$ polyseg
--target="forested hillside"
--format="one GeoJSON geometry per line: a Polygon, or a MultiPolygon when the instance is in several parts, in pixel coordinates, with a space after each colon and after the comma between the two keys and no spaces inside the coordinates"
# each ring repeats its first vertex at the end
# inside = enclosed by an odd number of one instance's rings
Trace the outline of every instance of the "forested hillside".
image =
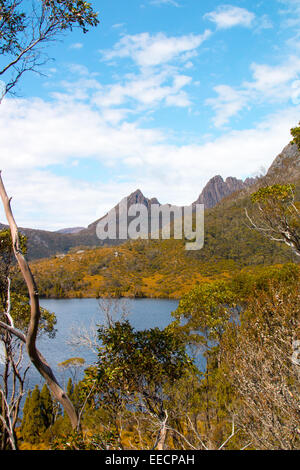
{"type": "Polygon", "coordinates": [[[179,298],[195,284],[204,280],[230,276],[242,268],[278,264],[295,261],[297,257],[284,244],[272,242],[251,228],[245,214],[245,207],[252,207],[248,196],[238,198],[231,196],[216,207],[207,211],[205,218],[205,240],[204,249],[197,251],[186,251],[184,242],[179,240],[143,240],[129,241],[117,247],[106,246],[92,249],[82,247],[73,249],[69,254],[56,256],[49,259],[32,262],[31,266],[38,282],[40,295],[50,297],[90,297],[101,296],[162,297],[179,298]]]}

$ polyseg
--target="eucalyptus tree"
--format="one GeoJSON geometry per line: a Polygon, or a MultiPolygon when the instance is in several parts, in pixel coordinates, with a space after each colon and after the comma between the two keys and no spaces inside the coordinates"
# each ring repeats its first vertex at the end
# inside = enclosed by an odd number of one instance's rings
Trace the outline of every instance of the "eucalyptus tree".
{"type": "MultiPolygon", "coordinates": [[[[245,211],[248,221],[250,221],[251,227],[271,240],[283,243],[291,248],[294,254],[300,257],[300,218],[299,203],[296,196],[296,185],[291,183],[286,184],[269,184],[260,188],[251,195],[252,210],[249,215],[247,208],[245,211]]],[[[291,134],[294,139],[290,142],[296,145],[300,151],[300,127],[298,126],[291,129],[291,134]]]]}
{"type": "Polygon", "coordinates": [[[295,185],[291,184],[277,184],[265,187],[262,187],[251,196],[251,200],[254,207],[253,214],[250,215],[246,209],[246,215],[251,224],[251,227],[270,239],[270,240],[283,243],[290,247],[297,256],[300,256],[300,213],[295,200],[295,185]]]}
{"type": "MultiPolygon", "coordinates": [[[[91,3],[81,0],[33,0],[29,2],[25,0],[0,0],[0,102],[9,93],[13,94],[16,86],[25,73],[30,72],[41,73],[41,68],[49,59],[46,50],[46,46],[62,37],[64,33],[77,28],[86,33],[90,27],[95,27],[99,24],[98,13],[94,11],[91,3]]],[[[0,327],[2,336],[5,340],[4,346],[5,364],[12,366],[14,380],[18,379],[22,395],[24,377],[19,376],[19,368],[22,358],[22,343],[25,344],[30,360],[47,382],[50,389],[54,396],[63,406],[70,418],[74,429],[78,426],[78,416],[65,392],[58,383],[46,361],[36,347],[36,340],[42,318],[42,310],[39,305],[39,299],[36,284],[25,257],[23,253],[21,239],[12,212],[9,199],[0,176],[0,192],[11,233],[11,246],[12,250],[7,252],[10,256],[14,254],[27,286],[30,302],[28,322],[23,330],[16,325],[11,314],[10,289],[10,282],[8,276],[4,277],[5,281],[1,287],[1,299],[6,299],[2,308],[0,327]],[[10,352],[13,337],[19,340],[20,355],[18,359],[14,358],[10,352]]],[[[14,408],[8,403],[7,398],[6,387],[2,391],[1,413],[2,437],[4,441],[8,440],[11,448],[15,449],[17,445],[15,437],[14,424],[20,401],[13,397],[14,408]]],[[[5,372],[4,383],[9,379],[5,372]]]]}
{"type": "Polygon", "coordinates": [[[36,344],[41,316],[41,309],[39,303],[39,296],[37,287],[33,276],[21,246],[18,228],[11,209],[11,201],[8,197],[0,174],[0,194],[3,204],[6,216],[10,227],[13,251],[15,257],[27,287],[30,303],[30,318],[25,334],[10,322],[6,322],[0,321],[0,328],[15,336],[26,345],[26,349],[30,360],[40,374],[46,381],[50,390],[57,401],[62,405],[69,417],[73,428],[76,429],[79,425],[79,421],[77,413],[63,388],[61,387],[53,373],[53,372],[46,360],[37,348],[36,344]]]}
{"type": "MultiPolygon", "coordinates": [[[[18,445],[15,430],[18,422],[22,398],[25,393],[25,380],[29,367],[24,358],[24,344],[15,337],[7,328],[17,328],[21,335],[26,331],[28,322],[30,318],[30,308],[27,297],[17,292],[16,293],[14,275],[15,267],[13,260],[14,256],[11,235],[8,229],[0,232],[0,307],[0,375],[0,449],[4,450],[9,449],[16,449],[18,445]]],[[[55,332],[55,315],[41,308],[41,319],[39,325],[39,331],[48,334],[51,338],[55,332]]],[[[20,245],[25,252],[26,250],[26,238],[20,235],[20,245]]]]}
{"type": "Polygon", "coordinates": [[[46,45],[60,38],[66,32],[78,28],[86,33],[89,27],[97,26],[99,22],[98,15],[90,3],[82,0],[33,0],[29,2],[25,0],[0,0],[0,85],[0,102],[7,93],[13,93],[14,88],[24,74],[29,71],[41,74],[41,67],[50,60],[45,49],[46,45]]]}
{"type": "Polygon", "coordinates": [[[110,411],[111,416],[116,416],[120,412],[131,411],[132,417],[136,414],[148,422],[148,432],[153,428],[151,448],[159,450],[164,450],[168,429],[168,422],[175,411],[172,407],[172,388],[178,386],[179,381],[196,369],[192,361],[187,354],[184,341],[175,332],[173,323],[161,331],[158,327],[147,330],[136,331],[127,320],[112,323],[107,327],[103,326],[98,329],[99,345],[97,366],[88,368],[85,372],[85,378],[82,383],[87,392],[94,391],[90,397],[98,406],[110,411]]]}

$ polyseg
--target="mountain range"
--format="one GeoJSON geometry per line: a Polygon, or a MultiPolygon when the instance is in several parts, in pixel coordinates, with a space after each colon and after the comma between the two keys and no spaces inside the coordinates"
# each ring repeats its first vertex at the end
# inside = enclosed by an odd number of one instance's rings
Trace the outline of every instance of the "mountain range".
{"type": "MultiPolygon", "coordinates": [[[[289,143],[274,160],[267,173],[264,177],[256,178],[248,178],[244,181],[233,177],[228,177],[224,180],[220,175],[211,178],[193,204],[199,203],[204,205],[207,210],[212,209],[222,201],[233,197],[237,198],[241,197],[248,192],[252,192],[261,184],[272,184],[273,182],[294,181],[300,178],[300,152],[295,144],[289,143]]],[[[28,239],[28,255],[29,259],[35,259],[47,257],[57,254],[66,254],[71,248],[94,247],[101,246],[105,243],[97,238],[96,231],[96,225],[104,216],[89,224],[87,228],[79,227],[67,228],[59,230],[55,232],[25,228],[20,228],[20,231],[26,235],[28,239]]],[[[128,207],[133,204],[139,203],[144,205],[148,208],[153,204],[159,204],[159,202],[155,197],[150,199],[144,196],[141,190],[137,189],[127,197],[127,201],[128,207]]],[[[105,244],[115,245],[120,243],[120,240],[106,240],[105,244]]],[[[8,227],[4,224],[0,224],[0,230],[8,227]]],[[[118,210],[119,203],[115,208],[118,210]]]]}

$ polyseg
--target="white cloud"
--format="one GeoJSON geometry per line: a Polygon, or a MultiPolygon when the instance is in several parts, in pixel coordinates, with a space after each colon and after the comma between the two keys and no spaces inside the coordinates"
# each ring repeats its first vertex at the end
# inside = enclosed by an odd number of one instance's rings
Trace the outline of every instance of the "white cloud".
{"type": "MultiPolygon", "coordinates": [[[[118,125],[118,124],[132,114],[134,112],[130,109],[124,108],[122,108],[101,107],[101,115],[104,121],[105,122],[114,126],[118,125]]],[[[95,102],[97,101],[96,99],[95,102]]]]}
{"type": "Polygon", "coordinates": [[[169,94],[166,98],[166,104],[169,106],[181,107],[183,108],[188,107],[192,104],[191,103],[187,95],[184,91],[181,91],[173,95],[171,94],[169,94]]]}
{"type": "Polygon", "coordinates": [[[158,6],[165,5],[172,5],[170,6],[180,7],[180,5],[177,1],[173,0],[151,0],[150,3],[150,4],[158,6]]]}
{"type": "Polygon", "coordinates": [[[252,81],[243,81],[237,89],[224,84],[215,87],[214,91],[219,95],[215,98],[210,98],[206,100],[206,104],[211,106],[216,113],[214,119],[214,123],[216,127],[220,127],[228,123],[231,117],[235,116],[246,106],[251,107],[258,103],[286,103],[290,101],[297,104],[299,97],[300,58],[293,56],[289,56],[285,62],[279,65],[273,66],[266,64],[251,64],[250,69],[252,72],[252,81]]]}
{"type": "Polygon", "coordinates": [[[52,92],[51,96],[61,101],[78,100],[88,100],[90,92],[94,93],[103,88],[99,81],[93,78],[82,77],[71,82],[64,80],[60,82],[61,91],[57,92],[52,92]]]}
{"type": "Polygon", "coordinates": [[[289,85],[290,81],[296,79],[300,71],[300,58],[292,56],[287,59],[286,63],[276,66],[271,66],[264,64],[252,64],[251,69],[253,73],[253,82],[245,83],[244,86],[262,93],[265,95],[281,99],[290,97],[290,87],[289,85]]]}
{"type": "Polygon", "coordinates": [[[131,109],[136,113],[147,110],[151,111],[159,106],[191,107],[191,100],[185,88],[192,83],[192,78],[182,73],[183,68],[190,69],[193,65],[192,58],[197,56],[200,45],[212,34],[208,29],[202,34],[197,35],[193,34],[175,37],[168,37],[163,32],[152,35],[148,33],[123,36],[115,45],[112,50],[102,51],[103,58],[107,61],[118,58],[129,58],[138,66],[139,72],[125,75],[122,79],[117,78],[117,83],[104,86],[101,90],[94,94],[93,101],[97,106],[105,110],[107,116],[106,108],[119,107],[131,109]]]}
{"type": "Polygon", "coordinates": [[[283,110],[280,115],[275,114],[270,116],[255,128],[229,132],[219,138],[202,145],[184,145],[180,146],[160,145],[145,148],[145,153],[143,159],[143,169],[148,168],[141,180],[141,187],[149,189],[151,195],[151,188],[157,187],[155,194],[161,202],[170,202],[176,204],[188,204],[197,197],[208,180],[217,174],[221,174],[224,178],[228,176],[233,176],[244,178],[258,172],[262,166],[269,167],[276,156],[289,141],[290,137],[289,129],[298,122],[300,107],[283,110]]]}
{"type": "MultiPolygon", "coordinates": [[[[51,102],[38,99],[6,99],[0,107],[0,163],[9,193],[13,197],[19,225],[53,230],[68,226],[86,225],[102,215],[122,198],[140,186],[147,197],[156,196],[163,203],[188,204],[196,199],[208,179],[215,175],[245,177],[253,174],[263,165],[268,167],[276,155],[289,140],[289,129],[298,122],[300,106],[275,114],[256,127],[240,131],[228,132],[219,138],[203,144],[174,144],[169,140],[170,136],[157,129],[151,129],[139,123],[154,110],[164,106],[190,107],[192,103],[187,89],[193,82],[187,71],[193,64],[192,60],[198,53],[198,48],[212,33],[208,30],[204,34],[169,37],[162,33],[151,35],[147,33],[123,37],[111,51],[104,51],[106,60],[125,57],[133,60],[138,70],[116,79],[116,83],[104,84],[86,68],[72,63],[68,69],[77,76],[74,82],[62,82],[60,93],[53,93],[51,102]],[[89,183],[68,177],[68,167],[78,174],[86,159],[92,160],[110,168],[115,181],[101,181],[89,183]],[[128,117],[137,119],[132,123],[124,121],[128,117]],[[61,176],[54,174],[58,166],[61,176]]],[[[215,112],[214,125],[221,127],[245,108],[261,102],[274,102],[287,103],[290,98],[296,105],[300,97],[299,87],[300,59],[292,56],[280,65],[252,64],[250,81],[243,81],[237,88],[222,83],[214,88],[217,96],[205,101],[215,112]]],[[[223,27],[233,21],[223,17],[223,27]]]]}
{"type": "Polygon", "coordinates": [[[127,35],[121,38],[119,42],[114,46],[113,50],[107,51],[102,51],[105,60],[110,60],[116,58],[131,58],[141,67],[151,67],[163,64],[179,58],[184,53],[196,50],[205,40],[209,38],[211,34],[211,30],[207,30],[202,34],[198,35],[192,34],[176,37],[169,37],[162,33],[158,33],[154,35],[147,33],[143,33],[135,35],[127,35]]]}
{"type": "Polygon", "coordinates": [[[76,74],[82,76],[87,76],[89,75],[89,71],[87,67],[81,64],[77,64],[71,63],[73,64],[69,64],[68,67],[71,73],[76,74]]]}
{"type": "Polygon", "coordinates": [[[250,27],[252,23],[255,18],[254,14],[243,8],[237,7],[230,5],[221,5],[214,11],[207,13],[204,17],[213,22],[214,22],[219,29],[226,29],[231,28],[235,26],[239,26],[250,27]]]}
{"type": "Polygon", "coordinates": [[[101,114],[96,111],[89,105],[70,100],[49,103],[38,99],[24,100],[16,100],[8,99],[0,106],[0,130],[1,162],[3,167],[16,169],[21,168],[45,167],[55,164],[62,164],[70,158],[81,158],[92,157],[104,162],[117,158],[121,155],[126,156],[143,153],[143,147],[153,142],[158,142],[162,137],[158,131],[147,129],[140,129],[134,124],[124,123],[118,126],[112,126],[105,122],[101,114]]]}
{"type": "Polygon", "coordinates": [[[300,4],[298,0],[277,0],[278,3],[284,7],[279,11],[282,18],[281,25],[281,29],[285,30],[289,33],[289,37],[285,42],[291,51],[295,51],[300,50],[300,33],[299,29],[300,23],[300,4]]]}
{"type": "MultiPolygon", "coordinates": [[[[270,117],[255,128],[242,131],[232,131],[213,141],[203,144],[191,144],[179,145],[171,144],[162,132],[139,127],[135,124],[126,123],[119,125],[112,119],[109,126],[101,114],[89,105],[71,101],[47,103],[42,100],[17,100],[7,99],[0,108],[0,165],[8,192],[12,197],[17,220],[20,225],[53,230],[68,226],[86,225],[102,215],[122,198],[139,187],[149,197],[155,196],[164,203],[188,204],[195,200],[208,180],[215,175],[245,177],[254,173],[263,165],[268,167],[274,158],[289,141],[289,129],[298,122],[300,106],[288,109],[270,117]],[[76,161],[78,171],[86,158],[98,161],[103,165],[112,165],[114,181],[102,181],[100,173],[98,181],[91,183],[75,180],[68,176],[67,167],[76,161]],[[64,176],[52,174],[51,165],[58,165],[64,176]],[[128,176],[125,181],[122,177],[123,173],[128,176]]],[[[5,218],[1,212],[1,222],[5,218]]]]}
{"type": "MultiPolygon", "coordinates": [[[[119,202],[119,197],[126,193],[130,187],[128,184],[112,182],[104,182],[100,180],[94,183],[88,183],[78,180],[74,181],[67,177],[58,176],[48,171],[37,170],[31,171],[24,171],[13,172],[9,170],[3,172],[3,178],[8,194],[13,197],[12,204],[16,220],[19,226],[39,229],[56,230],[70,226],[86,226],[90,223],[106,213],[109,209],[119,202]]],[[[1,206],[0,211],[1,222],[5,222],[4,212],[1,206]]]]}
{"type": "Polygon", "coordinates": [[[125,25],[125,23],[117,23],[113,25],[112,24],[112,28],[116,29],[123,28],[125,25]]]}
{"type": "MultiPolygon", "coordinates": [[[[123,84],[109,85],[94,95],[93,102],[102,108],[122,105],[129,100],[137,102],[140,106],[145,107],[149,110],[154,106],[162,103],[168,105],[184,106],[189,106],[190,102],[186,94],[182,89],[192,81],[191,77],[177,73],[176,70],[165,68],[162,72],[156,73],[152,71],[150,73],[144,72],[138,75],[131,75],[127,76],[127,81],[123,84]]],[[[140,111],[140,108],[135,108],[135,111],[140,111]]]]}
{"type": "Polygon", "coordinates": [[[256,23],[255,32],[258,33],[264,30],[268,29],[272,29],[274,26],[270,18],[266,14],[256,19],[256,23]]]}
{"type": "Polygon", "coordinates": [[[286,27],[295,27],[299,26],[300,20],[300,5],[298,0],[277,0],[280,4],[284,5],[284,9],[279,12],[286,17],[286,18],[283,25],[286,27]]]}
{"type": "Polygon", "coordinates": [[[78,43],[74,43],[69,46],[70,49],[79,50],[83,48],[83,43],[77,42],[78,43]]]}
{"type": "Polygon", "coordinates": [[[227,123],[231,117],[235,115],[242,109],[243,109],[248,100],[246,94],[242,91],[238,91],[231,87],[227,85],[219,85],[214,88],[214,91],[218,94],[218,98],[207,99],[205,104],[212,106],[212,107],[216,113],[214,120],[215,127],[220,127],[227,123]]]}

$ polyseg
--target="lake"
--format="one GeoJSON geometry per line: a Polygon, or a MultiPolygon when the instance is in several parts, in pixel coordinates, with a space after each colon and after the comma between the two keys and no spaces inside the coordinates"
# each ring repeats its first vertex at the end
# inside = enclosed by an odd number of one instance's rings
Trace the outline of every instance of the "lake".
{"type": "MultiPolygon", "coordinates": [[[[51,367],[60,384],[65,387],[70,376],[77,381],[82,377],[84,368],[93,363],[97,360],[97,351],[89,345],[80,345],[80,336],[95,336],[97,325],[107,324],[105,310],[110,309],[114,319],[121,319],[124,312],[127,312],[127,318],[135,329],[139,330],[157,327],[162,328],[166,327],[173,319],[171,314],[178,306],[178,300],[160,299],[119,299],[112,301],[101,298],[102,310],[99,306],[98,299],[41,299],[40,305],[48,310],[55,313],[57,320],[55,338],[51,339],[45,335],[40,336],[37,341],[38,348],[44,356],[51,367]],[[64,372],[58,364],[75,357],[79,357],[85,360],[84,365],[74,373],[75,369],[64,372]]],[[[44,381],[32,365],[27,375],[26,388],[32,389],[37,384],[42,388],[44,381]]],[[[194,358],[198,367],[203,371],[205,367],[205,360],[200,351],[197,353],[188,351],[194,358]]],[[[25,365],[29,365],[29,360],[25,353],[24,361],[25,365]]],[[[1,371],[1,350],[0,352],[0,373],[1,371]]]]}
{"type": "MultiPolygon", "coordinates": [[[[97,360],[97,355],[95,351],[91,350],[89,346],[79,346],[79,341],[76,337],[87,334],[91,337],[97,326],[106,322],[106,316],[104,311],[100,309],[97,299],[41,299],[40,305],[48,310],[55,313],[57,320],[56,329],[57,331],[54,339],[50,339],[45,335],[40,337],[37,342],[38,347],[53,370],[58,379],[65,385],[69,375],[61,370],[58,364],[72,357],[82,357],[85,361],[85,366],[93,363],[97,360]]],[[[120,319],[124,311],[128,313],[126,316],[134,328],[140,330],[156,327],[163,328],[167,326],[173,319],[170,313],[178,307],[178,300],[160,299],[118,299],[113,301],[102,299],[101,302],[105,309],[110,309],[114,315],[114,319],[120,319]]],[[[31,389],[36,384],[42,384],[44,383],[37,372],[32,365],[29,375],[29,385],[31,389]]],[[[77,378],[81,376],[80,370],[77,378]]]]}

